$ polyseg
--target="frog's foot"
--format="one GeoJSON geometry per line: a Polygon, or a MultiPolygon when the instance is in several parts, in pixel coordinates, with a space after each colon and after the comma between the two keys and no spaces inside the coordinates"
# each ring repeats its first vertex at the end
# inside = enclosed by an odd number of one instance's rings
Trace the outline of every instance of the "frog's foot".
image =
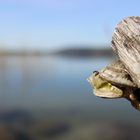
{"type": "Polygon", "coordinates": [[[131,105],[136,109],[140,111],[140,102],[136,100],[137,101],[131,101],[131,105]]]}
{"type": "Polygon", "coordinates": [[[140,111],[140,89],[136,89],[135,91],[131,91],[131,93],[129,92],[128,91],[127,96],[124,97],[126,98],[130,101],[132,106],[136,109],[140,111]]]}

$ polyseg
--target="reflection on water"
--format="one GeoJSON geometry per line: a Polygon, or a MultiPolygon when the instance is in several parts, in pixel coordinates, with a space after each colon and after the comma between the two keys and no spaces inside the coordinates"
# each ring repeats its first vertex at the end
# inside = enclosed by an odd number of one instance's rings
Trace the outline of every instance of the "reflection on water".
{"type": "Polygon", "coordinates": [[[135,137],[139,135],[136,131],[140,124],[140,120],[139,119],[140,113],[133,109],[129,103],[125,99],[111,100],[106,100],[98,98],[92,95],[92,90],[86,79],[90,75],[93,70],[98,70],[104,67],[110,62],[109,58],[72,59],[60,57],[0,57],[0,125],[0,139],[18,139],[22,140],[35,139],[53,138],[54,139],[68,139],[72,140],[77,139],[84,140],[97,139],[101,140],[103,137],[99,133],[104,133],[104,128],[108,128],[105,133],[107,134],[106,137],[107,140],[114,138],[124,140],[129,135],[129,138],[135,134],[135,137]],[[130,134],[127,132],[134,129],[135,133],[130,134]]]}

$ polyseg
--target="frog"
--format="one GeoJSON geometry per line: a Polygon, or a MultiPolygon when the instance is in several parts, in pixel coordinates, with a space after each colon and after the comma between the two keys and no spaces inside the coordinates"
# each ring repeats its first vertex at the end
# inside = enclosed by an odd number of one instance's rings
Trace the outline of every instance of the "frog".
{"type": "Polygon", "coordinates": [[[100,76],[100,72],[96,71],[94,71],[92,75],[87,79],[88,81],[91,85],[94,91],[93,92],[96,96],[104,98],[119,98],[123,96],[123,92],[121,88],[119,88],[116,86],[112,84],[104,78],[100,76]]]}
{"type": "Polygon", "coordinates": [[[124,98],[130,101],[133,107],[140,111],[140,93],[140,89],[138,89],[136,85],[133,81],[131,77],[123,64],[120,60],[116,60],[118,61],[113,62],[101,70],[99,71],[94,71],[91,76],[87,79],[90,84],[92,87],[94,95],[101,98],[113,99],[118,98],[124,98]]]}

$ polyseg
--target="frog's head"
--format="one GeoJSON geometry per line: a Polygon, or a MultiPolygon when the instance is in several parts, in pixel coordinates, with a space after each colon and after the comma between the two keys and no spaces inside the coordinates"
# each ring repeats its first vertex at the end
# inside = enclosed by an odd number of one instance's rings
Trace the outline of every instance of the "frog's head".
{"type": "Polygon", "coordinates": [[[118,98],[123,97],[123,91],[119,88],[113,85],[106,80],[100,76],[100,72],[96,71],[94,71],[92,75],[87,79],[91,86],[92,86],[93,90],[93,92],[96,96],[104,98],[118,98]]]}

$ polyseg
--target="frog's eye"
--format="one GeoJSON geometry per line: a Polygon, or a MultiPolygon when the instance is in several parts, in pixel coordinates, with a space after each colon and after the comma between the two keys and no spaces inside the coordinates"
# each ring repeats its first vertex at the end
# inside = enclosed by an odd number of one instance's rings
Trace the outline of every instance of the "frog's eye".
{"type": "Polygon", "coordinates": [[[93,71],[93,73],[95,76],[99,75],[99,72],[97,71],[93,71]]]}

